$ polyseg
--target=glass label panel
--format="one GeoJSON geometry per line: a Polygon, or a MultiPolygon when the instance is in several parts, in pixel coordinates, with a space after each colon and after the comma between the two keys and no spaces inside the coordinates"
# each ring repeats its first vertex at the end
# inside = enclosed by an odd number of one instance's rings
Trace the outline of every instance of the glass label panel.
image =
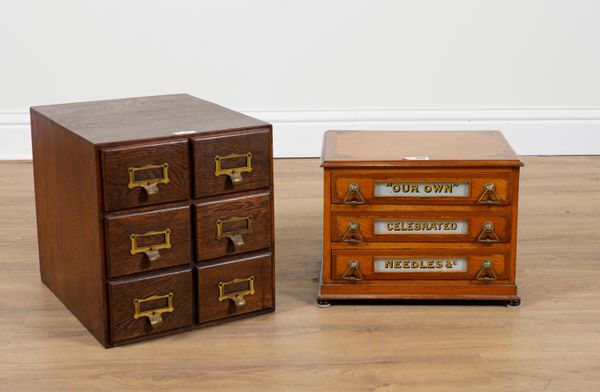
{"type": "Polygon", "coordinates": [[[373,226],[374,234],[392,235],[421,234],[468,234],[468,220],[411,220],[413,219],[402,220],[376,219],[373,226]]]}
{"type": "Polygon", "coordinates": [[[375,181],[374,197],[468,197],[470,193],[469,182],[401,182],[375,181]]]}
{"type": "Polygon", "coordinates": [[[416,272],[420,273],[437,272],[467,272],[467,258],[374,258],[373,272],[378,273],[407,273],[416,272]]]}

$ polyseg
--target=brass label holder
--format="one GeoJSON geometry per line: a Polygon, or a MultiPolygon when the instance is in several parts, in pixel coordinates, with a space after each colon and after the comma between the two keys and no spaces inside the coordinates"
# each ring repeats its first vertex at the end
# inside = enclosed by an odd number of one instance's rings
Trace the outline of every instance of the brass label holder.
{"type": "Polygon", "coordinates": [[[171,249],[171,243],[170,236],[171,230],[167,228],[166,230],[158,231],[151,231],[141,234],[136,234],[134,233],[130,235],[131,247],[130,253],[133,255],[143,253],[147,256],[149,261],[154,261],[159,260],[161,256],[159,250],[164,249],[171,249]],[[138,246],[138,239],[141,238],[153,236],[157,235],[164,235],[164,242],[147,246],[138,246]]]}
{"type": "Polygon", "coordinates": [[[349,184],[347,193],[343,200],[343,203],[346,204],[355,205],[364,204],[365,200],[360,191],[360,186],[356,183],[353,183],[349,184]]]}
{"type": "Polygon", "coordinates": [[[496,185],[492,182],[487,182],[483,187],[483,192],[477,201],[481,204],[500,204],[500,199],[496,192],[496,185]]]}
{"type": "Polygon", "coordinates": [[[163,323],[162,313],[170,313],[174,311],[173,300],[173,294],[171,291],[169,294],[163,295],[153,295],[149,297],[142,299],[135,298],[133,302],[134,306],[134,319],[139,319],[144,317],[148,318],[153,329],[157,328],[163,323]],[[167,300],[167,306],[165,307],[142,311],[140,310],[141,304],[150,301],[161,300],[165,299],[167,300]]]}
{"type": "Polygon", "coordinates": [[[220,281],[218,285],[219,291],[219,303],[227,300],[231,300],[238,309],[246,305],[246,301],[244,297],[246,296],[255,294],[254,285],[255,276],[251,276],[247,278],[236,278],[230,281],[226,282],[220,281]],[[234,284],[245,283],[246,281],[248,284],[248,289],[230,293],[225,294],[225,287],[234,284]]]}
{"type": "Polygon", "coordinates": [[[360,232],[360,226],[358,222],[351,221],[347,226],[347,229],[345,233],[341,239],[345,242],[358,243],[363,242],[363,238],[360,232]]]}
{"type": "Polygon", "coordinates": [[[493,264],[491,260],[484,260],[481,266],[481,268],[475,279],[481,281],[492,281],[497,279],[496,273],[495,272],[493,268],[493,264]]]}
{"type": "Polygon", "coordinates": [[[354,259],[349,261],[347,265],[348,267],[342,276],[343,279],[353,281],[359,281],[363,280],[363,276],[360,272],[360,263],[358,260],[354,259]]]}
{"type": "Polygon", "coordinates": [[[252,172],[252,158],[253,154],[249,151],[248,153],[242,154],[233,153],[226,156],[215,156],[215,176],[227,175],[231,181],[233,185],[241,183],[243,179],[241,173],[248,173],[252,172]],[[245,158],[246,162],[245,166],[224,169],[222,166],[222,161],[229,159],[234,159],[237,158],[245,158]]]}
{"type": "Polygon", "coordinates": [[[169,165],[166,163],[164,163],[160,165],[147,165],[139,168],[131,167],[128,168],[129,177],[128,188],[132,189],[136,187],[142,187],[146,192],[148,196],[153,196],[159,192],[158,184],[165,184],[169,183],[168,169],[169,165]],[[145,180],[136,180],[136,172],[141,171],[148,170],[152,169],[162,169],[162,174],[160,178],[156,178],[145,180]]]}
{"type": "Polygon", "coordinates": [[[252,233],[252,216],[247,216],[243,217],[233,217],[225,220],[219,219],[216,220],[217,235],[217,239],[228,238],[233,244],[236,250],[244,245],[243,235],[252,233]],[[223,226],[229,223],[239,222],[241,221],[246,221],[246,228],[228,231],[224,231],[223,226]]]}
{"type": "Polygon", "coordinates": [[[490,243],[499,242],[499,238],[495,231],[493,222],[488,221],[484,222],[482,226],[482,230],[477,239],[478,242],[490,243]]]}

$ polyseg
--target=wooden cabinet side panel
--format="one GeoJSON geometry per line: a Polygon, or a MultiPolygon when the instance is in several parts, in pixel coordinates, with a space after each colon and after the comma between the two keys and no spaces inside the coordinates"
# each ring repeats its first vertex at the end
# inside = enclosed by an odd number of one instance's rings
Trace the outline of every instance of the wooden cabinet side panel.
{"type": "Polygon", "coordinates": [[[102,244],[103,238],[100,211],[100,199],[98,155],[94,146],[32,110],[31,117],[33,160],[40,269],[41,279],[94,336],[104,345],[108,345],[108,325],[107,321],[104,256],[102,244]]]}
{"type": "Polygon", "coordinates": [[[519,193],[520,167],[513,168],[513,175],[512,218],[512,227],[511,248],[510,262],[508,268],[507,272],[509,276],[509,284],[516,285],[516,263],[517,251],[518,229],[518,213],[519,193]]]}

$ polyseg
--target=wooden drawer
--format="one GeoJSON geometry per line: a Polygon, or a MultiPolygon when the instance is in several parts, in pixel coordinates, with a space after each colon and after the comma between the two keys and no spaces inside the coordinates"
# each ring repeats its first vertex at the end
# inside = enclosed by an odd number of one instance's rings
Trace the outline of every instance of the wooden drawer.
{"type": "Polygon", "coordinates": [[[509,242],[511,238],[511,215],[509,209],[476,209],[463,207],[462,211],[455,209],[441,209],[437,207],[407,206],[372,206],[372,208],[364,208],[359,211],[347,211],[353,207],[346,208],[332,212],[332,241],[352,243],[388,241],[399,242],[477,242],[482,243],[509,242]]]}
{"type": "Polygon", "coordinates": [[[269,187],[271,175],[271,131],[267,129],[257,129],[240,133],[212,136],[204,136],[192,139],[194,172],[194,198],[199,198],[269,187]]]}
{"type": "Polygon", "coordinates": [[[187,269],[182,271],[159,274],[149,277],[130,279],[125,279],[109,282],[109,291],[111,330],[112,341],[116,342],[189,326],[193,323],[193,295],[191,270],[187,269]]]}
{"type": "Polygon", "coordinates": [[[102,149],[102,172],[104,188],[104,200],[105,210],[109,211],[189,199],[189,179],[188,146],[187,139],[167,142],[102,149]]]}
{"type": "Polygon", "coordinates": [[[185,264],[189,264],[192,260],[192,245],[190,215],[190,206],[182,206],[137,213],[117,214],[109,215],[105,217],[106,239],[107,269],[108,276],[111,278],[185,264]]]}
{"type": "Polygon", "coordinates": [[[469,205],[506,205],[511,203],[512,197],[512,173],[508,171],[477,171],[435,170],[427,169],[415,171],[397,169],[395,170],[361,171],[345,171],[332,173],[332,203],[347,204],[428,204],[469,205]]]}
{"type": "Polygon", "coordinates": [[[196,254],[197,260],[202,261],[244,252],[270,248],[272,236],[271,207],[271,197],[270,192],[262,192],[227,198],[214,199],[210,201],[195,204],[196,224],[196,254]]]}
{"type": "Polygon", "coordinates": [[[336,280],[359,283],[376,280],[388,281],[419,280],[461,280],[476,284],[483,284],[507,279],[506,271],[510,257],[506,250],[483,247],[479,249],[465,249],[459,250],[453,249],[407,250],[403,249],[369,250],[332,250],[332,279],[336,280]]]}
{"type": "Polygon", "coordinates": [[[198,294],[197,301],[199,322],[202,323],[257,311],[273,308],[273,275],[271,253],[239,258],[216,264],[208,264],[197,268],[198,294]]]}

